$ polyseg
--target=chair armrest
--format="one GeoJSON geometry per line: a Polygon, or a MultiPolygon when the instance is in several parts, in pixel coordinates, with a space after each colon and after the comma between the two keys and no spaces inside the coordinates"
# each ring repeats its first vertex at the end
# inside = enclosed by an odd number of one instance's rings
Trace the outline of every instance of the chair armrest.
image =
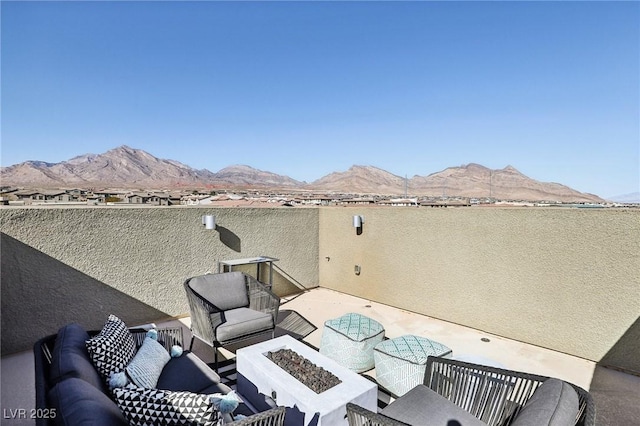
{"type": "Polygon", "coordinates": [[[206,342],[215,342],[215,338],[214,331],[224,320],[222,311],[192,290],[189,285],[189,279],[184,284],[190,310],[191,322],[191,330],[194,335],[206,342]]]}
{"type": "Polygon", "coordinates": [[[271,314],[274,319],[274,325],[277,318],[280,304],[280,298],[276,295],[265,285],[260,282],[252,276],[246,275],[249,300],[249,308],[255,310],[271,314]]]}
{"type": "Polygon", "coordinates": [[[237,420],[228,424],[235,426],[283,426],[286,411],[285,407],[277,407],[272,409],[252,415],[243,419],[237,420]]]}
{"type": "Polygon", "coordinates": [[[346,407],[348,423],[351,426],[410,426],[405,423],[391,418],[378,413],[375,413],[353,403],[347,403],[346,407]]]}

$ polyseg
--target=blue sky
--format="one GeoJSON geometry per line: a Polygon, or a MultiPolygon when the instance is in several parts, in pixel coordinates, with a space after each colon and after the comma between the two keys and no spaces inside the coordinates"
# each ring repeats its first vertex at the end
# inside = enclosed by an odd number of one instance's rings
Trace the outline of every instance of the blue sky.
{"type": "Polygon", "coordinates": [[[636,2],[327,2],[1,2],[2,14],[2,167],[33,159],[57,163],[85,153],[101,153],[124,144],[147,151],[151,154],[215,172],[228,165],[243,164],[310,182],[334,171],[345,171],[352,165],[372,165],[401,176],[426,175],[454,166],[475,162],[494,169],[511,165],[536,180],[560,183],[605,197],[640,191],[640,4],[636,2]]]}

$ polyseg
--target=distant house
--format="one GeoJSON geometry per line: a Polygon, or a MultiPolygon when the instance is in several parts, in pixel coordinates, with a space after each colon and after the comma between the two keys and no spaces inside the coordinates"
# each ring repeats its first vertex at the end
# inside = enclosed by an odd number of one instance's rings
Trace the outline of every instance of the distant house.
{"type": "Polygon", "coordinates": [[[371,198],[353,198],[349,199],[343,199],[338,202],[342,205],[372,205],[376,203],[375,199],[371,198]]]}
{"type": "Polygon", "coordinates": [[[395,206],[408,207],[415,207],[419,206],[418,200],[414,198],[413,199],[407,198],[398,198],[396,199],[392,199],[380,201],[378,204],[383,205],[395,206]]]}
{"type": "Polygon", "coordinates": [[[10,194],[12,194],[18,191],[19,191],[19,189],[14,187],[6,186],[4,186],[0,188],[0,196],[6,196],[10,194]]]}
{"type": "Polygon", "coordinates": [[[66,191],[69,195],[71,200],[74,201],[86,201],[87,197],[88,191],[84,189],[75,188],[73,189],[67,189],[66,191]]]}
{"type": "Polygon", "coordinates": [[[438,198],[429,197],[420,200],[420,206],[425,207],[467,207],[478,203],[477,201],[473,201],[474,199],[464,197],[446,198],[436,197],[438,198]]]}
{"type": "Polygon", "coordinates": [[[167,206],[181,202],[180,199],[176,197],[173,197],[166,193],[153,193],[137,192],[133,193],[127,194],[125,198],[129,204],[143,204],[163,206],[167,206]]]}
{"type": "Polygon", "coordinates": [[[101,203],[105,203],[108,199],[124,199],[127,192],[120,190],[101,190],[99,191],[94,191],[90,194],[87,194],[87,201],[89,201],[101,203]]]}
{"type": "Polygon", "coordinates": [[[14,192],[14,195],[17,197],[18,201],[22,201],[28,204],[35,202],[67,202],[71,201],[71,196],[66,191],[62,190],[23,190],[14,192]]]}
{"type": "Polygon", "coordinates": [[[318,195],[314,195],[306,197],[300,198],[296,198],[294,202],[305,205],[318,205],[325,206],[330,205],[334,198],[328,196],[318,195]]]}

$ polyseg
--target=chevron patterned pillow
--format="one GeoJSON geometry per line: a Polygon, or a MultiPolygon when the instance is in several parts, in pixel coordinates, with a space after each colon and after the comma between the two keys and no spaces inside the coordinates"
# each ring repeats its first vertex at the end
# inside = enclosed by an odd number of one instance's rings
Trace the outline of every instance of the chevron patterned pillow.
{"type": "Polygon", "coordinates": [[[121,410],[132,426],[148,426],[154,425],[170,426],[187,425],[220,426],[224,423],[222,417],[212,401],[210,395],[199,394],[183,391],[170,391],[154,389],[145,389],[131,385],[121,388],[115,388],[113,392],[114,398],[121,410]]]}
{"type": "Polygon", "coordinates": [[[110,315],[108,319],[100,333],[87,341],[86,344],[91,360],[107,385],[111,374],[123,371],[136,354],[136,345],[133,336],[126,326],[124,322],[114,315],[110,315]]]}

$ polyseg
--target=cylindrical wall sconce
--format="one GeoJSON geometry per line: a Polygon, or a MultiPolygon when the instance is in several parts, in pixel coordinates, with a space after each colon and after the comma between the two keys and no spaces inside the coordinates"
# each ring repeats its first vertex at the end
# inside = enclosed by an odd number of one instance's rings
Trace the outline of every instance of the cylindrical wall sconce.
{"type": "Polygon", "coordinates": [[[353,218],[353,225],[356,229],[356,234],[361,236],[363,227],[364,219],[362,216],[358,215],[354,215],[353,218]]]}
{"type": "Polygon", "coordinates": [[[211,215],[203,215],[202,218],[203,225],[205,226],[205,229],[212,230],[216,228],[215,220],[215,216],[211,215]]]}

